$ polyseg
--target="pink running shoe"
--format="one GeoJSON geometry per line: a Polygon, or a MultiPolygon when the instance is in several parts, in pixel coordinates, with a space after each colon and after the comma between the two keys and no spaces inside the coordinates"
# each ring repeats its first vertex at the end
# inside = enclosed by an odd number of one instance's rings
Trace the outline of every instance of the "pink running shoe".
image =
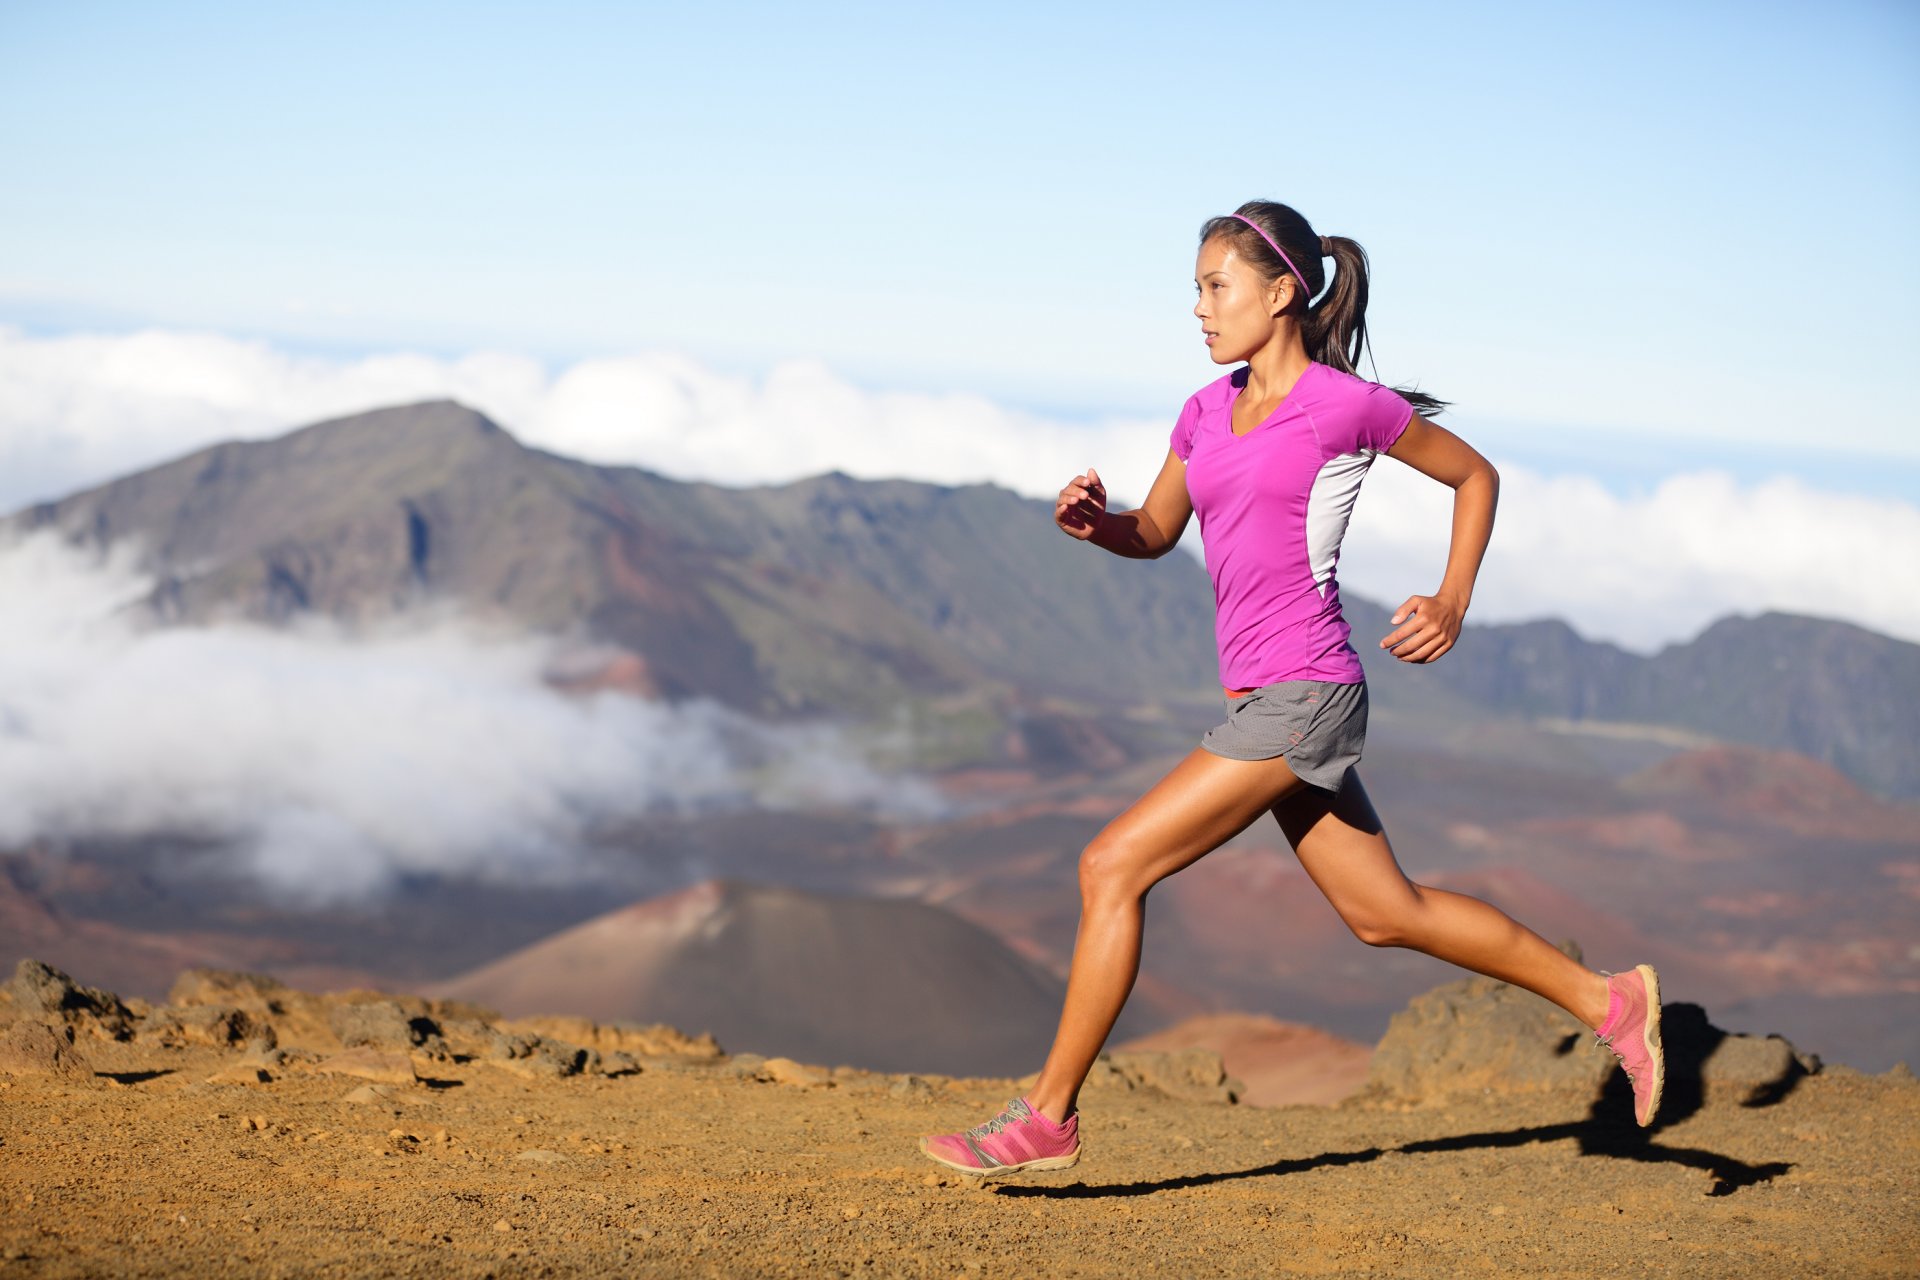
{"type": "Polygon", "coordinates": [[[919,1146],[924,1154],[943,1165],[974,1175],[1067,1169],[1077,1163],[1080,1153],[1077,1112],[1058,1125],[1032,1108],[1024,1098],[1016,1098],[992,1121],[960,1133],[922,1137],[919,1146]]]}
{"type": "Polygon", "coordinates": [[[1596,1034],[1598,1044],[1609,1049],[1617,1057],[1631,1082],[1637,1123],[1643,1127],[1650,1126],[1659,1107],[1664,1080],[1664,1056],[1661,1039],[1661,1005],[1657,973],[1651,965],[1641,964],[1631,973],[1609,975],[1607,982],[1610,993],[1609,1012],[1596,1034]]]}

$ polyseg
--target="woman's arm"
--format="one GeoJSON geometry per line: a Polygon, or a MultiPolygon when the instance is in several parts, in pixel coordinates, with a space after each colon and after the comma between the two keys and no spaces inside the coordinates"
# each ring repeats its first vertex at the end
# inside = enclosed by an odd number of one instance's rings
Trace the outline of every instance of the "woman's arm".
{"type": "Polygon", "coordinates": [[[1398,628],[1379,642],[1403,662],[1430,663],[1454,647],[1472,594],[1472,590],[1492,529],[1499,488],[1499,474],[1486,459],[1456,435],[1415,415],[1387,454],[1455,490],[1451,544],[1442,586],[1431,596],[1413,596],[1400,606],[1390,621],[1398,628]]]}
{"type": "Polygon", "coordinates": [[[1193,512],[1185,481],[1186,463],[1170,450],[1142,508],[1116,514],[1105,510],[1106,492],[1093,467],[1063,488],[1056,503],[1055,519],[1060,528],[1070,536],[1092,542],[1113,553],[1132,558],[1157,558],[1176,546],[1193,512]]]}

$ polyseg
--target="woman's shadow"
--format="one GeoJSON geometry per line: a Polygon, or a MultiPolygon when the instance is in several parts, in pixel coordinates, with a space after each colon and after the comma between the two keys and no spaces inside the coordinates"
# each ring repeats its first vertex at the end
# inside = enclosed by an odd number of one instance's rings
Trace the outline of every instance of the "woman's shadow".
{"type": "MultiPolygon", "coordinates": [[[[1711,1099],[1716,1106],[1730,1106],[1730,1095],[1745,1092],[1736,1105],[1748,1108],[1768,1107],[1782,1101],[1810,1071],[1790,1053],[1771,1079],[1738,1082],[1723,1080],[1710,1061],[1731,1036],[1711,1024],[1699,1005],[1676,1003],[1665,1006],[1662,1029],[1666,1058],[1664,1097],[1655,1125],[1644,1129],[1634,1123],[1631,1087],[1623,1072],[1613,1071],[1583,1120],[1414,1141],[1394,1148],[1376,1147],[1273,1162],[1255,1168],[1202,1173],[1132,1183],[997,1186],[998,1195],[1049,1198],[1133,1196],[1247,1178],[1283,1176],[1319,1168],[1368,1163],[1393,1150],[1407,1155],[1507,1148],[1573,1139],[1581,1156],[1676,1164],[1703,1170],[1711,1179],[1706,1194],[1720,1197],[1779,1176],[1793,1167],[1791,1162],[1748,1163],[1722,1153],[1658,1142],[1658,1133],[1699,1113],[1711,1099]]],[[[1570,1034],[1555,1052],[1572,1053],[1587,1037],[1570,1034]]]]}

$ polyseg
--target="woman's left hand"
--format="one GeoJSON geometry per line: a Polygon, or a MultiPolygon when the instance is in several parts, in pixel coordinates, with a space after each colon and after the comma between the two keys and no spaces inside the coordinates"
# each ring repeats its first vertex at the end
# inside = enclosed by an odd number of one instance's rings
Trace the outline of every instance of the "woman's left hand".
{"type": "Polygon", "coordinates": [[[1451,649],[1456,641],[1463,622],[1465,606],[1455,598],[1445,595],[1423,596],[1418,595],[1407,598],[1390,620],[1397,626],[1379,644],[1403,662],[1430,663],[1451,649]]]}

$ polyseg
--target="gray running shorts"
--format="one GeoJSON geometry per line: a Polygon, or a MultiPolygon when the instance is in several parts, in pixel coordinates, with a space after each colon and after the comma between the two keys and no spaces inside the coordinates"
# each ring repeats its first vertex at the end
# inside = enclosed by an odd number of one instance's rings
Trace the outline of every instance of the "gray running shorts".
{"type": "Polygon", "coordinates": [[[1292,680],[1266,685],[1237,698],[1224,697],[1228,719],[1205,734],[1200,746],[1217,755],[1238,760],[1261,760],[1284,757],[1297,776],[1317,787],[1337,793],[1348,769],[1360,762],[1366,735],[1369,701],[1365,682],[1345,684],[1313,680],[1292,680]]]}

